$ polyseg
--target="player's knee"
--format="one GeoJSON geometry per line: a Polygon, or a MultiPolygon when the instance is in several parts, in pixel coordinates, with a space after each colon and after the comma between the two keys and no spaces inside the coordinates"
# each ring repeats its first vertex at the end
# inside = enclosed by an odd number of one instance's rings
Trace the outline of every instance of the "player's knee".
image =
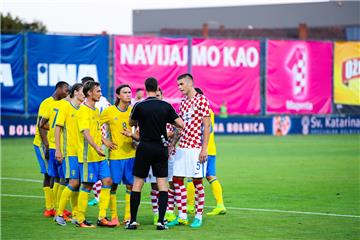
{"type": "Polygon", "coordinates": [[[103,179],[102,180],[102,184],[105,186],[112,186],[112,179],[110,178],[105,178],[103,179]]]}
{"type": "Polygon", "coordinates": [[[207,181],[209,182],[217,177],[215,176],[206,176],[207,181]]]}

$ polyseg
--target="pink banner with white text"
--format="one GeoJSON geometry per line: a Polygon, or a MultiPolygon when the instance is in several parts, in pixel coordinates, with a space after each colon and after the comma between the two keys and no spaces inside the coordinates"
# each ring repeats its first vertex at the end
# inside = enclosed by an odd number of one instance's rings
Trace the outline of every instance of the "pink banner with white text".
{"type": "Polygon", "coordinates": [[[299,41],[284,41],[268,40],[267,45],[266,88],[266,113],[321,114],[329,114],[332,110],[332,62],[333,50],[331,42],[299,41]]]}
{"type": "Polygon", "coordinates": [[[260,42],[249,40],[228,40],[206,39],[192,39],[191,55],[192,63],[191,71],[194,78],[194,83],[196,87],[200,87],[210,102],[211,107],[216,114],[219,113],[221,105],[226,105],[228,114],[260,114],[260,42]]]}
{"type": "Polygon", "coordinates": [[[177,77],[182,74],[188,71],[188,38],[164,38],[150,37],[128,36],[114,36],[114,56],[115,88],[121,84],[130,84],[134,98],[136,88],[145,88],[144,83],[147,77],[154,77],[159,80],[159,85],[163,91],[164,100],[168,101],[176,106],[180,102],[182,95],[177,86],[177,77]]]}

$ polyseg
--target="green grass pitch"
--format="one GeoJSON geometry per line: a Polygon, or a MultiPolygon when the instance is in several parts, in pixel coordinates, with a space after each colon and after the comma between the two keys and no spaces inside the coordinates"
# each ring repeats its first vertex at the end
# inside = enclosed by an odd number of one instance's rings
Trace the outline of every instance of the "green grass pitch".
{"type": "MultiPolygon", "coordinates": [[[[42,217],[43,201],[42,183],[23,181],[18,179],[27,179],[42,180],[32,145],[32,139],[1,139],[1,239],[174,239],[320,239],[360,239],[360,177],[359,173],[360,159],[360,135],[324,136],[290,136],[284,137],[262,136],[230,137],[217,136],[216,140],[218,149],[217,164],[217,175],[223,187],[225,204],[228,208],[227,215],[211,217],[204,216],[203,228],[194,230],[187,226],[174,227],[167,231],[155,231],[152,222],[152,215],[149,203],[149,185],[144,188],[138,218],[141,225],[137,231],[126,231],[121,227],[110,229],[101,228],[91,229],[79,229],[70,224],[65,227],[57,226],[51,219],[42,217]],[[316,213],[330,214],[320,215],[316,213]]],[[[210,187],[206,182],[206,213],[215,203],[210,187]]],[[[96,221],[97,207],[88,207],[88,220],[96,221]]],[[[124,200],[124,187],[118,193],[118,199],[124,200]]],[[[119,202],[119,215],[123,214],[124,204],[119,202]]]]}

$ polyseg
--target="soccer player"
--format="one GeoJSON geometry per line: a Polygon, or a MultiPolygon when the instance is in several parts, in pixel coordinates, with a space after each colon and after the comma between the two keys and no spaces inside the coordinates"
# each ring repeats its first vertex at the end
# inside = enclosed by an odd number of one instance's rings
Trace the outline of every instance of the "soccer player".
{"type": "MultiPolygon", "coordinates": [[[[215,208],[211,212],[207,213],[208,216],[221,215],[226,214],[226,209],[223,202],[222,187],[216,176],[216,149],[214,133],[214,114],[210,107],[211,128],[208,147],[208,155],[206,175],[207,180],[212,187],[212,191],[215,198],[217,204],[215,208]]],[[[188,213],[195,213],[194,205],[194,201],[195,189],[192,181],[188,181],[187,189],[188,201],[188,213]]],[[[203,91],[199,88],[195,88],[196,92],[203,95],[203,91]]]]}
{"type": "Polygon", "coordinates": [[[137,90],[136,88],[136,93],[135,97],[132,101],[132,104],[130,104],[134,106],[136,103],[141,101],[144,100],[144,90],[142,88],[138,88],[137,90]]]}
{"type": "MultiPolygon", "coordinates": [[[[187,225],[188,223],[186,204],[186,189],[184,183],[184,177],[193,178],[193,182],[195,186],[196,192],[195,196],[196,200],[196,214],[194,220],[190,226],[193,228],[199,228],[202,224],[202,219],[205,197],[204,187],[202,181],[205,176],[205,172],[207,163],[206,160],[208,155],[207,150],[210,133],[210,119],[209,102],[204,95],[199,94],[195,91],[193,83],[193,78],[191,74],[187,73],[177,77],[177,82],[179,89],[185,96],[181,102],[180,107],[180,117],[185,121],[185,126],[180,135],[180,141],[175,153],[174,162],[174,176],[173,181],[175,189],[175,197],[179,213],[177,219],[169,223],[168,226],[173,226],[181,224],[187,225]]],[[[174,147],[177,140],[175,137],[172,146],[174,147]]]]}
{"type": "MultiPolygon", "coordinates": [[[[98,180],[93,186],[94,199],[89,200],[88,205],[91,206],[97,205],[99,201],[99,197],[101,189],[102,183],[101,185],[101,180],[98,180]]],[[[101,96],[98,102],[95,103],[95,107],[99,109],[100,113],[105,109],[111,105],[107,99],[103,96],[101,96]]],[[[105,124],[104,123],[101,127],[102,136],[105,138],[109,137],[108,136],[107,132],[108,128],[109,127],[105,124]]],[[[82,84],[84,85],[89,81],[96,81],[91,77],[87,76],[82,78],[82,84]]],[[[106,149],[104,148],[103,148],[104,150],[106,149]]]]}
{"type": "Polygon", "coordinates": [[[83,85],[78,83],[73,85],[70,91],[70,97],[69,101],[64,101],[61,107],[60,106],[55,129],[55,139],[56,149],[55,156],[56,160],[62,164],[62,168],[66,179],[69,183],[62,192],[60,198],[59,205],[55,219],[56,223],[65,227],[66,223],[67,217],[64,213],[65,208],[70,198],[71,199],[72,211],[72,218],[76,220],[77,203],[79,192],[79,171],[77,154],[79,133],[77,121],[77,115],[80,105],[84,100],[85,96],[83,92],[83,85]]]}
{"type": "MultiPolygon", "coordinates": [[[[66,184],[65,177],[62,173],[63,173],[61,164],[55,159],[55,123],[59,112],[59,108],[64,100],[68,95],[69,91],[69,87],[68,83],[64,82],[59,82],[62,87],[62,93],[61,98],[57,101],[52,102],[40,121],[40,127],[48,130],[47,137],[49,144],[49,154],[48,169],[48,173],[53,179],[53,190],[55,210],[57,210],[62,190],[64,189],[66,184]]],[[[65,211],[67,215],[71,215],[71,212],[65,211]]]]}
{"type": "Polygon", "coordinates": [[[55,91],[52,95],[41,102],[38,112],[36,127],[36,131],[33,143],[37,159],[40,166],[40,171],[44,176],[43,184],[43,188],[45,199],[45,204],[44,217],[51,217],[55,215],[54,204],[54,197],[51,184],[51,178],[49,174],[48,164],[49,156],[49,142],[47,136],[47,129],[41,128],[40,123],[43,117],[47,114],[48,110],[53,102],[61,99],[67,96],[68,88],[68,84],[65,82],[58,82],[55,87],[55,91]]]}
{"type": "Polygon", "coordinates": [[[107,108],[101,113],[100,123],[109,125],[110,132],[110,142],[106,138],[102,139],[106,146],[110,149],[109,154],[110,170],[112,181],[110,199],[111,221],[113,225],[119,225],[117,209],[116,192],[119,184],[123,183],[126,187],[126,191],[129,198],[126,197],[124,221],[125,223],[130,220],[130,195],[133,183],[132,169],[134,164],[135,152],[131,139],[121,134],[121,130],[130,129],[129,120],[132,107],[130,106],[131,102],[131,89],[129,85],[125,84],[116,88],[116,101],[114,105],[107,108]]]}
{"type": "MultiPolygon", "coordinates": [[[[172,151],[169,153],[168,166],[168,180],[169,184],[168,193],[168,203],[166,212],[165,217],[167,221],[171,221],[175,220],[176,216],[174,213],[174,188],[172,180],[173,176],[173,157],[176,151],[172,151]]],[[[150,196],[153,214],[154,214],[154,225],[156,225],[158,221],[159,216],[158,205],[158,197],[159,191],[156,182],[156,178],[157,177],[153,176],[152,169],[150,169],[149,175],[145,182],[151,182],[151,189],[150,196]]],[[[174,126],[168,123],[166,126],[167,132],[168,140],[170,143],[174,133],[174,126]]],[[[163,100],[163,93],[160,87],[156,92],[156,97],[161,100],[163,100]]]]}
{"type": "Polygon", "coordinates": [[[106,218],[106,211],[108,207],[110,198],[110,191],[112,182],[110,176],[110,171],[108,162],[105,159],[105,154],[101,146],[102,142],[102,138],[100,126],[100,112],[95,106],[95,102],[99,101],[101,94],[100,84],[98,82],[88,81],[83,88],[83,92],[86,98],[86,102],[79,107],[77,121],[79,130],[78,153],[78,157],[80,172],[82,187],[81,185],[78,201],[78,206],[77,219],[79,227],[89,228],[96,227],[84,219],[88,204],[88,195],[94,183],[100,179],[102,182],[102,188],[99,201],[99,212],[97,225],[100,226],[114,227],[106,218]]]}
{"type": "Polygon", "coordinates": [[[137,148],[133,172],[134,178],[134,182],[131,194],[130,204],[131,208],[131,221],[127,224],[126,229],[135,230],[138,224],[136,223],[137,213],[141,197],[141,192],[145,179],[148,175],[150,167],[152,167],[153,173],[157,180],[157,184],[159,191],[159,217],[156,230],[166,230],[167,226],[163,223],[167,205],[168,191],[167,187],[168,165],[168,145],[166,129],[166,123],[174,124],[178,127],[183,128],[183,122],[175,112],[173,108],[170,104],[156,98],[156,92],[158,88],[158,81],[154,78],[148,78],[145,82],[145,86],[148,98],[136,104],[133,108],[129,122],[131,126],[139,126],[140,132],[140,142],[137,148]]]}

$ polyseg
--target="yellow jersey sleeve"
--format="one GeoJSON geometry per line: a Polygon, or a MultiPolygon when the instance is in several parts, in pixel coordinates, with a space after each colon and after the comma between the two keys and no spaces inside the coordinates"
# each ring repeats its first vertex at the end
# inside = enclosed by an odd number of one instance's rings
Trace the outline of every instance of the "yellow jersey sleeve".
{"type": "Polygon", "coordinates": [[[212,156],[216,156],[216,148],[214,132],[214,122],[215,124],[214,117],[214,113],[210,108],[210,117],[211,121],[210,134],[208,146],[208,155],[212,156]]]}
{"type": "Polygon", "coordinates": [[[105,109],[101,112],[100,121],[100,123],[101,125],[109,122],[110,118],[109,109],[111,107],[109,107],[105,109]]]}
{"type": "Polygon", "coordinates": [[[51,104],[55,101],[53,97],[49,97],[42,101],[42,102],[40,105],[38,112],[38,115],[36,125],[36,130],[34,139],[33,144],[40,147],[42,143],[42,142],[39,130],[38,125],[40,118],[40,117],[44,117],[45,114],[47,114],[47,112],[51,104]]]}

